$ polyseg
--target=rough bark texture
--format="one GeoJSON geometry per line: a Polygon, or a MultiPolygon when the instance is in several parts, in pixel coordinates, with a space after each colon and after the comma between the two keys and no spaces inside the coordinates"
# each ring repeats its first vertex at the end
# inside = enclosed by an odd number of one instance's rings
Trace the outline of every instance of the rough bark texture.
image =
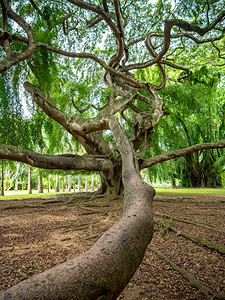
{"type": "Polygon", "coordinates": [[[124,188],[125,202],[124,213],[121,219],[113,226],[85,253],[54,268],[20,283],[3,293],[0,297],[1,300],[12,299],[86,299],[116,299],[127,284],[141,262],[143,258],[146,248],[152,238],[153,232],[152,201],[155,194],[155,190],[142,180],[139,174],[137,161],[132,146],[123,133],[116,119],[112,118],[110,123],[115,139],[120,150],[123,162],[122,173],[124,188]]]}
{"type": "Polygon", "coordinates": [[[29,167],[28,168],[28,194],[32,194],[32,191],[31,178],[32,169],[29,167]]]}
{"type": "Polygon", "coordinates": [[[4,196],[4,168],[3,163],[2,161],[1,175],[1,188],[0,195],[3,196],[4,196]]]}
{"type": "Polygon", "coordinates": [[[43,193],[43,189],[42,176],[41,171],[38,176],[38,193],[43,193]]]}

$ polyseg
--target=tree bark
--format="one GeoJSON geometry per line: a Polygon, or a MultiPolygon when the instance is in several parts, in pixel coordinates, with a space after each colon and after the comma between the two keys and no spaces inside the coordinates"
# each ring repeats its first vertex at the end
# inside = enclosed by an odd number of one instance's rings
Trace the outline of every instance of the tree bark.
{"type": "Polygon", "coordinates": [[[1,194],[0,195],[3,196],[4,196],[4,166],[2,161],[1,175],[1,194]]]}
{"type": "Polygon", "coordinates": [[[71,176],[72,175],[68,174],[68,184],[67,191],[70,192],[71,190],[71,176]]]}
{"type": "Polygon", "coordinates": [[[56,174],[56,179],[55,192],[59,192],[59,176],[60,175],[56,174]]]}
{"type": "Polygon", "coordinates": [[[51,188],[50,177],[51,179],[51,174],[49,174],[48,177],[48,193],[50,193],[51,188]]]}
{"type": "Polygon", "coordinates": [[[32,194],[31,177],[32,170],[31,167],[28,167],[28,194],[32,194]]]}
{"type": "Polygon", "coordinates": [[[38,193],[43,193],[43,186],[42,179],[42,175],[40,172],[38,175],[38,193]]]}
{"type": "Polygon", "coordinates": [[[124,195],[125,201],[123,217],[115,224],[86,252],[77,257],[43,273],[24,281],[4,292],[0,297],[1,300],[12,299],[77,299],[81,300],[96,299],[116,299],[130,280],[143,258],[147,246],[152,238],[153,232],[152,201],[155,194],[155,190],[142,180],[139,173],[137,160],[131,145],[122,130],[116,119],[112,118],[109,122],[111,128],[115,139],[121,153],[123,163],[122,170],[122,174],[124,189],[124,195]]]}
{"type": "Polygon", "coordinates": [[[80,175],[78,175],[78,192],[82,191],[81,190],[81,182],[80,175]]]}
{"type": "Polygon", "coordinates": [[[62,192],[65,192],[65,185],[64,174],[62,177],[62,192]]]}

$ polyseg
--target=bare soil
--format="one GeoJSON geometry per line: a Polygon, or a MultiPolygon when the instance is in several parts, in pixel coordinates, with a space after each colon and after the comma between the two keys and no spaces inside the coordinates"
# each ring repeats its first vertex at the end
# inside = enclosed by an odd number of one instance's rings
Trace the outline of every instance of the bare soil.
{"type": "MultiPolygon", "coordinates": [[[[190,194],[185,195],[171,194],[158,194],[154,201],[154,211],[156,223],[154,236],[150,246],[147,250],[143,261],[128,285],[117,300],[182,299],[225,299],[225,256],[224,252],[225,244],[225,196],[216,195],[190,194]],[[179,267],[191,273],[209,292],[203,292],[192,283],[163,258],[158,253],[163,254],[179,267]],[[183,232],[191,234],[220,247],[218,251],[182,236],[183,232]],[[150,247],[161,252],[153,252],[150,247]],[[169,228],[174,227],[177,231],[173,231],[169,228]],[[170,217],[179,218],[179,220],[175,220],[170,217]]],[[[23,200],[16,200],[0,201],[0,292],[33,275],[41,272],[78,255],[92,246],[99,237],[120,218],[122,211],[122,197],[110,198],[98,197],[93,199],[93,194],[63,194],[50,199],[34,198],[23,200]]]]}

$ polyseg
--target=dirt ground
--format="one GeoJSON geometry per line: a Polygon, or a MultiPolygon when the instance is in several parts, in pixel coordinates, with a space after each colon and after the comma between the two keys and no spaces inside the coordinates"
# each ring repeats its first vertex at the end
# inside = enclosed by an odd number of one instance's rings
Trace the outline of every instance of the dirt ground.
{"type": "MultiPolygon", "coordinates": [[[[224,225],[225,215],[225,196],[216,195],[190,194],[185,195],[171,194],[159,194],[155,197],[154,204],[155,231],[153,239],[141,265],[138,269],[128,285],[117,300],[122,300],[199,299],[225,299],[225,229],[224,225]]],[[[118,220],[122,212],[122,198],[105,198],[99,197],[95,199],[90,198],[90,194],[82,198],[80,194],[64,194],[49,199],[37,198],[17,200],[0,201],[0,292],[33,275],[41,272],[76,256],[90,247],[112,224],[118,220]]]]}

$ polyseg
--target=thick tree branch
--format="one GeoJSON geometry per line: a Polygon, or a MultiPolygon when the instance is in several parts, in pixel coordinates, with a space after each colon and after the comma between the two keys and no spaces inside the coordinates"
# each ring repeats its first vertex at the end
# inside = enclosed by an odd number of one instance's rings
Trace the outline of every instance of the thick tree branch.
{"type": "MultiPolygon", "coordinates": [[[[28,82],[24,82],[24,87],[32,96],[34,100],[43,110],[48,116],[60,124],[80,143],[81,143],[87,152],[88,153],[107,153],[103,149],[105,145],[103,138],[101,143],[99,145],[99,140],[96,140],[94,136],[87,133],[90,133],[94,131],[99,130],[106,129],[102,126],[105,124],[104,119],[99,117],[98,123],[89,121],[91,119],[82,119],[77,116],[72,117],[74,118],[69,118],[64,114],[49,101],[41,92],[40,88],[35,86],[28,82]],[[90,129],[89,130],[86,128],[93,128],[92,130],[90,129]]],[[[110,151],[108,146],[106,151],[110,151]]]]}
{"type": "Polygon", "coordinates": [[[225,148],[225,140],[223,140],[218,142],[212,143],[204,143],[198,144],[185,148],[177,150],[172,151],[168,153],[157,155],[154,157],[146,159],[141,162],[140,168],[142,169],[147,168],[159,163],[170,160],[175,158],[182,157],[188,155],[197,151],[200,151],[208,149],[212,149],[225,148]]]}
{"type": "Polygon", "coordinates": [[[37,168],[50,169],[75,170],[99,171],[103,171],[108,173],[110,179],[113,172],[113,165],[110,159],[101,157],[88,155],[84,156],[70,154],[56,155],[45,155],[41,154],[15,146],[0,144],[0,159],[5,159],[12,160],[25,163],[37,168]]]}
{"type": "Polygon", "coordinates": [[[49,101],[45,98],[40,89],[40,88],[35,86],[28,82],[25,82],[24,85],[25,90],[30,93],[34,100],[38,105],[40,107],[41,107],[48,116],[56,121],[60,124],[68,131],[69,131],[68,122],[69,119],[58,109],[49,101]]]}

